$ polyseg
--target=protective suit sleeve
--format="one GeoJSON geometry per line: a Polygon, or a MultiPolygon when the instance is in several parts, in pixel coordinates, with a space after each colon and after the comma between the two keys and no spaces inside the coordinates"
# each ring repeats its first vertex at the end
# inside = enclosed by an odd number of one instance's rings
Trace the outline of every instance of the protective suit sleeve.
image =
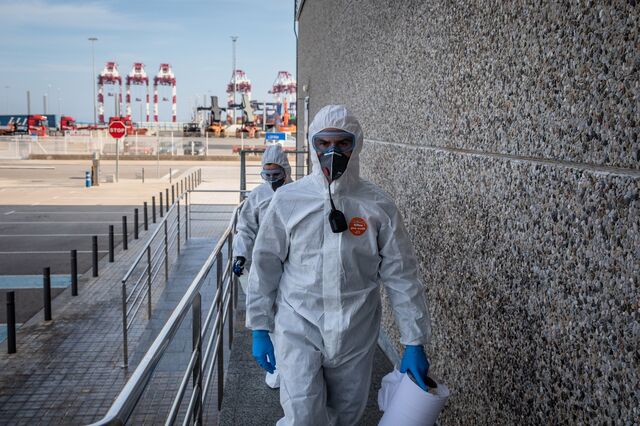
{"type": "Polygon", "coordinates": [[[288,254],[289,238],[284,222],[279,213],[277,192],[266,213],[255,242],[253,253],[253,264],[249,276],[246,312],[247,318],[246,323],[247,327],[253,330],[267,330],[273,333],[274,327],[275,303],[278,289],[283,271],[283,264],[288,254]]]}
{"type": "Polygon", "coordinates": [[[246,260],[245,268],[249,266],[251,262],[254,243],[259,229],[259,214],[258,207],[257,192],[252,192],[247,199],[239,215],[236,227],[236,234],[233,241],[233,253],[234,257],[243,256],[246,260]]]}
{"type": "Polygon", "coordinates": [[[424,289],[418,278],[417,269],[417,263],[411,242],[403,223],[402,218],[394,204],[389,212],[389,217],[383,221],[378,237],[378,243],[382,259],[380,265],[379,275],[387,292],[401,335],[401,344],[406,345],[420,345],[428,343],[431,335],[431,323],[424,289]]]}

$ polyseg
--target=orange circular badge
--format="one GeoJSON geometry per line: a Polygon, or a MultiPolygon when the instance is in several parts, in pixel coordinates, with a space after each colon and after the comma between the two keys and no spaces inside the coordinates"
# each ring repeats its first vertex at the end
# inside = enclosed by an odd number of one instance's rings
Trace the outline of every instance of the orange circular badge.
{"type": "Polygon", "coordinates": [[[359,236],[365,233],[368,227],[367,223],[363,218],[357,217],[353,217],[350,221],[349,225],[349,229],[352,234],[356,236],[359,236]]]}

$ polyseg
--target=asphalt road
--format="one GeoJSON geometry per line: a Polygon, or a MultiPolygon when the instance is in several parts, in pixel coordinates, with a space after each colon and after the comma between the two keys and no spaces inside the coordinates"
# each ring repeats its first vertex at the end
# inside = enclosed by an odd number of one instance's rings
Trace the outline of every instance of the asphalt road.
{"type": "Polygon", "coordinates": [[[127,216],[129,238],[133,239],[133,217],[134,208],[138,207],[142,226],[142,206],[30,206],[13,205],[0,207],[0,270],[2,275],[33,275],[42,274],[43,267],[50,267],[52,274],[70,274],[70,250],[74,249],[78,250],[78,267],[79,273],[87,272],[91,267],[92,235],[98,236],[100,258],[108,253],[108,237],[109,225],[114,225],[116,252],[122,240],[122,216],[127,216]]]}

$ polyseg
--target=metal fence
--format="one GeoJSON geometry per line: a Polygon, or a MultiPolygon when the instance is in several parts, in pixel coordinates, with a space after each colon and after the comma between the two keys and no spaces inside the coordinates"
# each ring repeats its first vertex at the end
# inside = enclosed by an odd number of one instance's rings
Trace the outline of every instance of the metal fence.
{"type": "Polygon", "coordinates": [[[123,425],[130,418],[153,373],[183,322],[190,312],[192,317],[192,351],[181,381],[164,424],[174,424],[180,415],[183,424],[202,424],[205,404],[211,390],[216,372],[217,379],[218,410],[221,406],[224,382],[223,376],[224,372],[223,345],[226,324],[228,328],[229,348],[232,344],[234,308],[237,301],[237,280],[232,273],[232,246],[238,214],[243,204],[239,204],[234,210],[232,218],[223,234],[182,298],[104,418],[95,425],[123,425]],[[203,311],[201,291],[215,270],[215,288],[212,302],[202,322],[203,311]],[[190,392],[190,396],[185,411],[183,399],[190,392]],[[226,262],[223,258],[226,250],[226,262]]]}
{"type": "MultiPolygon", "coordinates": [[[[7,136],[0,136],[0,159],[25,159],[32,155],[86,155],[97,153],[104,155],[113,155],[117,152],[122,156],[132,155],[141,156],[155,156],[159,157],[191,155],[218,155],[225,154],[230,155],[246,148],[253,149],[265,146],[265,142],[261,139],[215,138],[208,135],[200,136],[183,136],[181,132],[150,136],[146,135],[133,135],[127,136],[118,141],[112,138],[104,131],[92,131],[84,134],[42,137],[25,135],[7,136]]],[[[289,149],[295,148],[295,140],[291,139],[284,142],[284,146],[289,149]]]]}
{"type": "Polygon", "coordinates": [[[188,213],[189,189],[178,195],[174,204],[167,208],[168,203],[164,206],[160,203],[160,214],[164,216],[134,261],[122,280],[123,363],[124,367],[128,367],[128,331],[133,324],[145,300],[147,301],[147,319],[151,318],[152,312],[152,288],[159,276],[164,265],[164,281],[168,282],[169,272],[169,255],[175,249],[176,255],[180,254],[182,241],[186,242],[189,237],[189,217],[188,213]]]}

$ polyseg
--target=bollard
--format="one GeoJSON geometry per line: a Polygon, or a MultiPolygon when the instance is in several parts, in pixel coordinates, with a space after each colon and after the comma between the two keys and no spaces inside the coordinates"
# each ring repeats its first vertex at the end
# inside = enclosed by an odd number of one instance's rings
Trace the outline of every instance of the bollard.
{"type": "Polygon", "coordinates": [[[180,186],[180,194],[183,194],[184,192],[183,180],[180,180],[179,184],[180,186]]]}
{"type": "Polygon", "coordinates": [[[90,186],[91,188],[91,173],[90,171],[86,171],[85,174],[85,187],[89,188],[90,186]]]}
{"type": "Polygon", "coordinates": [[[142,183],[146,182],[145,181],[145,171],[143,167],[142,169],[142,183]]]}
{"type": "Polygon", "coordinates": [[[94,277],[98,277],[98,236],[92,236],[92,261],[93,271],[92,276],[94,277]]]}
{"type": "Polygon", "coordinates": [[[114,249],[114,227],[113,225],[109,225],[109,262],[112,263],[114,262],[114,256],[115,258],[114,249]]]}
{"type": "Polygon", "coordinates": [[[122,216],[122,236],[123,242],[122,240],[123,248],[124,250],[128,250],[128,242],[127,221],[127,216],[125,215],[126,216],[122,216]]]}
{"type": "Polygon", "coordinates": [[[162,218],[164,215],[163,198],[163,194],[161,190],[159,193],[159,207],[160,217],[162,218]]]}
{"type": "Polygon", "coordinates": [[[6,302],[7,308],[6,313],[7,335],[7,350],[9,354],[16,353],[16,330],[15,307],[15,291],[10,291],[6,293],[6,302]]]}
{"type": "Polygon", "coordinates": [[[51,310],[51,285],[50,268],[46,266],[43,270],[43,285],[44,319],[46,321],[51,321],[52,317],[51,310]]]}
{"type": "Polygon", "coordinates": [[[144,202],[143,214],[144,218],[144,230],[147,231],[148,229],[148,209],[147,202],[144,202]]]}
{"type": "Polygon", "coordinates": [[[175,188],[173,184],[171,187],[171,194],[172,206],[175,202],[175,188]]]}
{"type": "Polygon", "coordinates": [[[155,196],[152,196],[152,219],[153,223],[156,223],[156,203],[155,196]]]}
{"type": "Polygon", "coordinates": [[[71,280],[71,290],[72,296],[78,296],[78,284],[77,261],[77,250],[73,249],[75,250],[71,250],[70,260],[71,280]]]}
{"type": "Polygon", "coordinates": [[[139,238],[139,215],[138,208],[135,208],[134,211],[134,239],[138,240],[137,239],[139,238]]]}
{"type": "Polygon", "coordinates": [[[165,188],[165,202],[166,208],[165,213],[168,212],[169,208],[169,192],[168,188],[165,188]]]}

